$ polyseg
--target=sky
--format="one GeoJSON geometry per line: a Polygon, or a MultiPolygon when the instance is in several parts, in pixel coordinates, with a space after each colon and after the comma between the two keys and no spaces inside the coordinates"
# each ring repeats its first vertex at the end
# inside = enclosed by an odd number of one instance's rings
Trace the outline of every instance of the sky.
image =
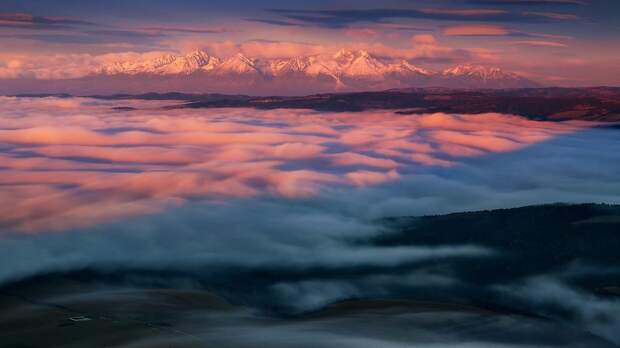
{"type": "Polygon", "coordinates": [[[620,2],[613,0],[423,0],[352,1],[348,0],[297,2],[274,0],[241,1],[237,0],[213,1],[181,0],[177,1],[61,0],[56,1],[30,0],[4,0],[0,4],[0,78],[20,78],[35,71],[37,78],[51,79],[86,75],[102,64],[122,60],[142,54],[153,56],[164,52],[180,54],[199,49],[223,58],[238,52],[258,58],[279,58],[302,55],[334,53],[341,48],[363,48],[378,56],[392,58],[402,58],[426,68],[441,69],[457,64],[473,63],[504,68],[549,85],[576,86],[599,85],[620,85],[620,25],[616,21],[620,8],[620,2]]]}

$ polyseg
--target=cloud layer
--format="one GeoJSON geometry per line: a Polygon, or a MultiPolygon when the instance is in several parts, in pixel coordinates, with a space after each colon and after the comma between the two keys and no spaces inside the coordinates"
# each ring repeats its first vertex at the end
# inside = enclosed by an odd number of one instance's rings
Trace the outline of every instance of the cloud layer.
{"type": "Polygon", "coordinates": [[[395,181],[423,167],[454,167],[466,158],[516,150],[580,129],[578,124],[541,123],[510,116],[491,114],[468,116],[437,114],[416,116],[396,115],[389,111],[377,111],[353,114],[321,113],[310,111],[262,111],[246,109],[174,110],[159,109],[161,102],[126,102],[139,110],[127,112],[113,111],[113,103],[87,99],[27,98],[2,98],[5,106],[3,127],[0,131],[1,155],[4,170],[0,173],[3,195],[16,209],[0,213],[0,224],[6,228],[29,231],[80,226],[141,214],[152,213],[193,200],[238,197],[273,196],[294,199],[319,195],[322,191],[335,187],[367,187],[395,181]]]}
{"type": "MultiPolygon", "coordinates": [[[[488,263],[501,256],[503,251],[472,243],[377,245],[365,242],[390,232],[376,222],[381,217],[421,215],[556,202],[619,202],[620,134],[616,129],[590,128],[598,125],[536,122],[509,115],[400,115],[385,111],[354,113],[319,113],[305,110],[199,109],[162,109],[169,102],[119,101],[49,98],[3,98],[2,127],[0,131],[0,193],[9,207],[0,214],[0,284],[50,272],[93,268],[120,278],[128,270],[147,270],[146,274],[128,275],[126,280],[151,285],[210,287],[265,308],[284,309],[290,313],[315,309],[332,302],[353,297],[388,297],[406,293],[450,293],[463,287],[463,277],[448,266],[467,260],[488,263]],[[112,109],[119,106],[138,108],[124,112],[112,109]],[[257,291],[249,292],[243,285],[250,281],[257,291]]],[[[571,301],[564,308],[579,316],[572,323],[615,341],[617,321],[587,323],[593,317],[616,315],[618,302],[587,295],[565,284],[565,275],[551,274],[542,280],[516,280],[499,288],[485,289],[540,312],[532,298],[557,307],[550,293],[559,294],[571,301]]]]}

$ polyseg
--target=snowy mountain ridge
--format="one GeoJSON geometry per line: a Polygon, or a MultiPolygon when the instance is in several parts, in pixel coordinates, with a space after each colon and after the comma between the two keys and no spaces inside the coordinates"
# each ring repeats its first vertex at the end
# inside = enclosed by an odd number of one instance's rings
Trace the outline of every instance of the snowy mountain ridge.
{"type": "Polygon", "coordinates": [[[259,73],[270,76],[280,76],[290,73],[301,73],[311,76],[323,74],[337,76],[377,78],[389,74],[407,74],[429,76],[478,76],[487,80],[515,77],[514,73],[506,72],[498,68],[473,65],[460,65],[438,72],[433,72],[410,63],[405,59],[394,61],[377,58],[364,50],[351,51],[347,50],[341,50],[333,56],[326,56],[316,55],[266,60],[262,60],[248,57],[240,52],[226,59],[218,58],[200,50],[196,50],[185,55],[178,56],[167,54],[153,59],[141,61],[123,61],[101,66],[95,73],[109,75],[126,74],[130,75],[141,74],[159,74],[163,75],[186,74],[214,71],[220,73],[259,73]]]}
{"type": "Polygon", "coordinates": [[[201,92],[253,93],[280,94],[286,95],[295,94],[347,91],[380,90],[394,88],[420,87],[479,88],[518,88],[537,87],[538,84],[514,73],[505,71],[499,68],[468,64],[455,66],[441,71],[432,71],[413,64],[405,59],[390,59],[376,56],[365,50],[342,50],[333,55],[313,55],[274,59],[261,59],[247,56],[242,53],[238,53],[224,59],[213,56],[204,51],[197,50],[184,55],[163,54],[157,58],[116,62],[100,66],[91,76],[96,77],[106,84],[109,79],[136,85],[130,90],[153,91],[167,90],[201,92]],[[145,79],[151,82],[140,85],[140,81],[145,79]]]}

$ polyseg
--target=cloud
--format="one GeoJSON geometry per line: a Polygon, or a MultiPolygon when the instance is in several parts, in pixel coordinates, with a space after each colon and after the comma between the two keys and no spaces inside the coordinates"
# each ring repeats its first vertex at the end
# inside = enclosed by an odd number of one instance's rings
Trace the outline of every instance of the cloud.
{"type": "Polygon", "coordinates": [[[465,17],[470,16],[480,16],[499,15],[503,15],[508,13],[507,11],[499,9],[465,9],[443,8],[427,8],[421,9],[419,11],[426,14],[447,15],[461,16],[465,17]]]}
{"type": "MultiPolygon", "coordinates": [[[[369,27],[373,30],[376,30],[380,32],[394,33],[403,32],[433,32],[436,30],[430,27],[416,26],[394,23],[376,23],[369,27]]],[[[354,29],[357,27],[351,27],[348,29],[354,29]]]]}
{"type": "Polygon", "coordinates": [[[29,78],[52,79],[81,77],[91,72],[98,64],[94,56],[87,54],[56,54],[35,57],[24,55],[17,55],[9,57],[7,62],[3,68],[0,64],[0,78],[29,78]]]}
{"type": "Polygon", "coordinates": [[[126,267],[171,267],[189,270],[207,265],[220,269],[231,267],[239,269],[271,268],[285,266],[289,271],[304,272],[314,269],[346,269],[352,267],[395,267],[401,264],[422,263],[432,260],[447,260],[455,258],[486,258],[493,255],[493,250],[475,245],[459,245],[378,247],[358,245],[351,241],[361,238],[368,238],[383,230],[369,220],[350,215],[345,211],[327,210],[311,201],[293,201],[265,198],[194,204],[169,210],[162,214],[152,215],[110,224],[101,224],[84,229],[34,235],[2,235],[0,246],[3,257],[10,259],[18,257],[20,262],[9,267],[0,266],[0,284],[41,272],[60,271],[91,265],[112,266],[122,264],[126,267]],[[141,245],[138,251],[134,249],[136,243],[141,245]]]}
{"type": "Polygon", "coordinates": [[[271,293],[274,304],[288,308],[293,313],[297,313],[322,308],[328,305],[353,298],[379,298],[390,296],[394,288],[401,287],[406,287],[427,289],[432,288],[442,288],[456,285],[460,281],[450,276],[424,271],[412,271],[404,274],[393,275],[389,274],[381,275],[370,275],[357,278],[352,281],[344,281],[339,279],[331,280],[304,280],[296,282],[279,282],[272,285],[269,290],[271,293]]]}
{"type": "Polygon", "coordinates": [[[211,41],[205,42],[201,39],[197,40],[193,40],[181,41],[182,47],[188,52],[190,48],[193,49],[205,48],[209,53],[219,57],[228,57],[233,55],[239,51],[239,45],[234,42],[229,40],[221,41],[211,41]]]}
{"type": "Polygon", "coordinates": [[[287,20],[268,19],[254,18],[246,18],[246,21],[272,25],[289,27],[294,26],[304,26],[303,24],[298,22],[287,20]]]}
{"type": "Polygon", "coordinates": [[[580,18],[576,15],[572,14],[561,13],[551,12],[537,12],[533,11],[531,12],[524,12],[524,15],[535,16],[553,19],[558,20],[577,20],[580,18]]]}
{"type": "MultiPolygon", "coordinates": [[[[156,211],[194,199],[212,199],[273,195],[292,199],[315,196],[334,187],[368,187],[402,180],[402,174],[420,166],[452,167],[465,158],[512,151],[576,130],[576,126],[529,121],[514,117],[491,114],[468,116],[437,114],[416,116],[395,115],[388,111],[372,111],[354,115],[331,113],[318,115],[313,111],[266,111],[235,109],[213,110],[151,110],[162,102],[132,102],[128,104],[139,109],[128,113],[109,114],[113,103],[86,99],[42,98],[38,99],[4,98],[2,103],[16,115],[5,114],[0,142],[12,145],[8,150],[0,152],[4,169],[0,174],[1,189],[17,209],[0,213],[0,225],[34,232],[44,227],[62,229],[69,224],[84,226],[103,221],[156,211]],[[100,203],[93,205],[83,204],[94,199],[100,203]],[[311,125],[303,121],[313,117],[311,125]]],[[[430,37],[417,37],[423,43],[433,42],[430,37]]]]}
{"type": "Polygon", "coordinates": [[[538,311],[585,328],[595,334],[606,338],[616,344],[620,344],[620,335],[618,331],[620,324],[620,301],[613,298],[603,298],[573,288],[549,276],[539,276],[527,280],[522,283],[497,287],[500,291],[519,299],[527,306],[536,306],[538,311]],[[567,310],[570,314],[562,313],[567,310]]]}
{"type": "MultiPolygon", "coordinates": [[[[177,289],[157,290],[147,285],[139,288],[119,288],[96,283],[86,288],[65,290],[61,297],[42,295],[41,301],[60,303],[70,308],[74,303],[106,305],[108,315],[126,319],[126,304],[131,303],[132,317],[141,317],[151,313],[153,306],[157,305],[159,317],[166,317],[166,326],[158,324],[159,330],[150,330],[143,335],[131,335],[122,339],[122,347],[139,348],[200,344],[211,346],[250,347],[259,344],[273,348],[318,346],[328,348],[371,348],[375,347],[398,348],[412,345],[423,348],[515,348],[526,346],[571,346],[606,347],[605,343],[573,327],[561,326],[549,321],[510,313],[501,313],[464,306],[436,303],[422,303],[404,300],[372,300],[348,301],[331,305],[330,299],[360,297],[370,293],[392,295],[395,287],[420,286],[428,291],[441,290],[460,284],[452,279],[419,271],[400,274],[362,277],[356,281],[332,279],[279,282],[270,288],[272,306],[283,304],[297,307],[298,312],[304,308],[316,308],[326,302],[328,308],[308,313],[299,313],[292,310],[286,317],[257,313],[245,303],[231,303],[211,294],[186,288],[198,285],[179,278],[177,289]],[[189,297],[193,301],[178,301],[189,297]]],[[[7,309],[4,317],[12,318],[24,314],[11,305],[7,309]]],[[[139,277],[157,282],[157,277],[143,273],[139,277]]],[[[167,274],[168,280],[176,276],[167,274]]]]}
{"type": "Polygon", "coordinates": [[[514,41],[513,44],[520,45],[530,46],[541,47],[549,47],[562,48],[569,47],[566,44],[557,42],[550,41],[534,40],[523,40],[521,41],[514,41]]]}
{"type": "Polygon", "coordinates": [[[75,45],[98,45],[121,44],[131,44],[133,49],[138,49],[141,47],[151,47],[155,46],[157,42],[165,37],[162,33],[158,32],[136,31],[117,29],[111,30],[107,29],[87,30],[81,29],[77,31],[73,31],[54,33],[49,32],[39,33],[20,33],[0,34],[0,39],[22,40],[37,41],[62,45],[68,44],[75,45]]]}
{"type": "MultiPolygon", "coordinates": [[[[333,301],[351,298],[423,298],[430,295],[452,300],[479,294],[486,301],[498,297],[505,300],[491,303],[547,316],[549,308],[569,309],[578,319],[569,323],[607,337],[616,338],[616,303],[566,286],[554,279],[540,284],[516,277],[501,283],[508,290],[498,289],[491,278],[475,272],[490,284],[473,283],[459,267],[464,265],[496,267],[496,261],[505,260],[506,252],[478,242],[402,243],[380,245],[371,242],[397,233],[378,223],[383,217],[424,215],[545,203],[590,201],[619,203],[620,135],[616,129],[600,128],[595,124],[537,122],[510,115],[489,114],[475,115],[432,114],[411,116],[385,111],[350,113],[321,113],[303,110],[204,109],[167,109],[168,101],[107,101],[84,98],[4,98],[0,140],[0,195],[9,207],[0,214],[0,280],[2,284],[40,274],[88,269],[135,284],[216,289],[228,298],[259,308],[290,313],[315,309],[333,301]],[[130,112],[112,111],[114,105],[137,108],[130,112]]],[[[552,325],[547,321],[535,321],[537,332],[552,325]]],[[[466,334],[454,342],[473,342],[466,334]]],[[[407,319],[414,313],[405,308],[407,319]]],[[[557,335],[556,325],[549,330],[557,335]]]]}
{"type": "Polygon", "coordinates": [[[176,33],[187,34],[221,34],[229,31],[222,28],[204,28],[184,27],[162,26],[152,26],[150,27],[146,27],[140,28],[140,30],[150,32],[176,33]]]}
{"type": "Polygon", "coordinates": [[[26,13],[0,13],[0,27],[5,27],[21,29],[32,29],[36,30],[49,29],[64,29],[76,26],[92,26],[97,25],[91,22],[70,18],[45,16],[36,16],[26,13]]]}
{"type": "MultiPolygon", "coordinates": [[[[445,211],[456,205],[462,211],[462,200],[445,194],[445,190],[471,197],[471,202],[480,202],[493,182],[485,177],[507,176],[516,187],[539,187],[515,202],[531,202],[541,195],[552,201],[578,196],[588,200],[602,200],[615,192],[612,186],[586,193],[579,190],[583,180],[557,182],[558,171],[581,174],[586,168],[599,173],[591,177],[604,181],[600,173],[615,173],[600,167],[604,163],[614,163],[613,142],[600,145],[610,149],[607,160],[591,166],[576,165],[572,158],[587,158],[590,147],[578,150],[584,140],[578,135],[568,136],[583,129],[577,125],[529,121],[516,117],[492,114],[469,116],[440,114],[409,116],[376,111],[353,114],[318,114],[312,111],[204,110],[156,110],[162,102],[127,101],[122,104],[140,109],[129,113],[113,113],[110,108],[118,103],[84,99],[42,98],[38,99],[6,98],[1,99],[5,108],[0,140],[4,145],[0,153],[3,169],[0,175],[2,195],[15,208],[0,214],[3,229],[30,231],[86,226],[164,210],[195,200],[212,199],[219,200],[270,196],[293,200],[320,197],[332,190],[363,188],[370,195],[378,187],[409,187],[414,190],[397,195],[352,198],[358,202],[372,201],[378,215],[401,215],[405,206],[419,213],[445,211]],[[471,173],[463,165],[470,161],[501,153],[508,154],[559,138],[573,141],[552,150],[569,149],[572,153],[562,162],[562,156],[531,165],[540,175],[535,179],[519,178],[521,171],[510,168],[503,172],[496,168],[484,175],[475,163],[471,173]],[[434,183],[424,172],[437,169],[470,173],[450,184],[437,177],[434,183]],[[437,199],[412,201],[418,195],[437,199]],[[437,192],[427,194],[414,191],[424,188],[437,192]],[[400,199],[404,205],[391,209],[400,199]]],[[[501,205],[501,194],[487,202],[501,205]]],[[[609,136],[601,133],[596,141],[604,141],[609,136]]]]}
{"type": "MultiPolygon", "coordinates": [[[[513,42],[513,44],[518,44],[534,46],[545,46],[566,47],[564,43],[547,41],[551,39],[556,40],[564,40],[571,39],[571,37],[527,32],[512,29],[501,25],[479,24],[464,24],[462,25],[452,25],[442,27],[442,32],[444,36],[465,37],[504,37],[527,38],[532,38],[538,40],[524,40],[513,42]]],[[[469,51],[476,52],[476,48],[469,51]]]]}
{"type": "Polygon", "coordinates": [[[512,31],[503,26],[495,25],[488,25],[476,24],[474,25],[460,25],[448,26],[444,27],[442,31],[444,35],[451,36],[504,36],[509,35],[512,31]]]}
{"type": "Polygon", "coordinates": [[[266,59],[273,59],[320,54],[325,53],[329,49],[323,45],[311,43],[260,39],[244,41],[240,43],[228,40],[221,41],[207,40],[203,38],[190,38],[186,39],[175,40],[167,43],[178,49],[182,52],[192,51],[198,49],[204,50],[210,54],[222,58],[226,58],[234,55],[240,53],[253,58],[266,59]]]}
{"type": "Polygon", "coordinates": [[[0,38],[4,39],[38,41],[53,44],[64,45],[68,44],[77,45],[95,45],[128,44],[135,50],[150,46],[155,46],[169,34],[199,34],[220,33],[225,32],[221,29],[211,29],[176,27],[151,27],[134,29],[111,25],[105,25],[71,18],[44,16],[38,16],[22,13],[0,13],[0,28],[8,28],[11,32],[0,34],[0,38]]]}
{"type": "Polygon", "coordinates": [[[371,39],[376,38],[378,35],[378,31],[370,28],[349,28],[345,30],[345,35],[358,38],[367,39],[371,39]]]}
{"type": "Polygon", "coordinates": [[[502,5],[511,6],[515,5],[518,6],[549,6],[572,5],[588,5],[590,0],[469,0],[468,3],[487,5],[494,5],[498,6],[502,5]]]}
{"type": "Polygon", "coordinates": [[[359,186],[368,186],[377,185],[386,182],[395,180],[400,177],[397,171],[393,170],[386,173],[385,172],[367,171],[356,171],[347,173],[346,176],[354,185],[359,186]]]}
{"type": "Polygon", "coordinates": [[[68,53],[64,54],[32,55],[17,54],[6,56],[4,65],[0,59],[0,78],[8,78],[15,79],[19,78],[54,79],[67,79],[83,77],[96,71],[101,65],[114,63],[120,61],[126,61],[149,60],[171,52],[157,51],[149,51],[144,53],[128,52],[111,53],[98,55],[88,54],[74,54],[68,53]]]}
{"type": "Polygon", "coordinates": [[[533,22],[543,20],[554,20],[550,17],[533,16],[510,12],[499,9],[462,9],[428,8],[417,9],[405,8],[375,8],[371,9],[352,9],[318,10],[274,9],[269,11],[286,19],[286,23],[292,22],[301,25],[310,25],[331,28],[346,28],[357,23],[374,23],[381,24],[393,19],[421,19],[441,21],[467,21],[490,22],[533,22]]]}
{"type": "Polygon", "coordinates": [[[314,55],[324,53],[326,49],[324,46],[314,44],[299,42],[269,41],[271,40],[253,40],[242,43],[239,48],[241,52],[248,56],[270,59],[277,58],[282,58],[300,56],[314,55]]]}
{"type": "Polygon", "coordinates": [[[415,35],[412,39],[413,44],[416,45],[436,45],[437,41],[433,35],[427,34],[417,34],[419,35],[415,35]]]}
{"type": "Polygon", "coordinates": [[[360,43],[350,44],[348,48],[353,49],[362,49],[368,51],[377,56],[393,59],[397,58],[410,60],[419,63],[452,63],[465,61],[473,59],[484,59],[483,55],[478,54],[479,51],[472,49],[458,49],[447,46],[436,39],[435,35],[429,34],[416,34],[411,39],[411,47],[401,46],[397,47],[375,42],[360,43]]]}

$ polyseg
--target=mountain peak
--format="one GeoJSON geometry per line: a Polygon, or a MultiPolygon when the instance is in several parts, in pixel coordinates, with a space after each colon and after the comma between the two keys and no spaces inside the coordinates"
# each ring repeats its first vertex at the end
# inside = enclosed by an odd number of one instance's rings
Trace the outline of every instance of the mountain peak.
{"type": "Polygon", "coordinates": [[[353,57],[354,55],[352,51],[344,49],[340,49],[333,57],[335,59],[349,59],[353,57]]]}
{"type": "Polygon", "coordinates": [[[216,81],[225,81],[228,75],[233,80],[243,76],[250,76],[252,80],[267,83],[287,82],[287,79],[305,79],[309,86],[316,82],[318,90],[323,91],[355,89],[353,90],[386,88],[440,86],[455,88],[499,88],[534,87],[536,84],[516,74],[504,71],[499,68],[470,64],[457,66],[438,72],[431,72],[415,65],[404,59],[377,58],[366,50],[349,50],[343,49],[331,56],[321,55],[297,56],[288,58],[259,60],[239,52],[224,60],[211,56],[205,51],[195,50],[182,55],[164,54],[152,59],[117,62],[100,67],[95,73],[103,75],[177,75],[204,74],[203,78],[208,80],[210,75],[217,76],[216,81]]]}
{"type": "Polygon", "coordinates": [[[272,73],[277,76],[282,75],[288,73],[304,73],[310,65],[316,62],[318,58],[315,56],[307,56],[303,57],[296,57],[285,59],[281,59],[275,60],[270,63],[270,68],[272,73]]]}
{"type": "Polygon", "coordinates": [[[457,66],[444,70],[443,75],[461,76],[466,75],[473,76],[477,76],[485,78],[498,78],[510,76],[516,76],[512,73],[505,72],[501,69],[497,67],[489,67],[478,65],[468,64],[457,66]]]}
{"type": "Polygon", "coordinates": [[[515,73],[505,71],[500,68],[469,64],[465,64],[447,69],[442,72],[443,79],[452,80],[452,85],[463,88],[522,88],[539,87],[538,84],[515,73]]]}
{"type": "Polygon", "coordinates": [[[250,73],[252,74],[261,73],[259,69],[257,68],[255,60],[247,57],[242,53],[240,52],[223,61],[216,69],[219,74],[227,73],[242,74],[250,73]]]}
{"type": "Polygon", "coordinates": [[[241,52],[237,52],[232,58],[233,59],[235,59],[243,61],[248,63],[252,63],[253,65],[254,60],[248,57],[242,53],[241,52]]]}
{"type": "Polygon", "coordinates": [[[192,59],[200,60],[206,62],[204,63],[208,62],[211,57],[210,56],[207,52],[200,50],[194,50],[184,55],[185,58],[192,59]]]}
{"type": "Polygon", "coordinates": [[[370,57],[370,53],[368,51],[364,50],[360,50],[358,51],[357,52],[358,56],[366,58],[369,58],[370,57]]]}
{"type": "Polygon", "coordinates": [[[386,72],[386,64],[379,60],[373,57],[366,51],[362,50],[355,52],[354,58],[353,58],[344,69],[344,74],[350,76],[381,78],[386,72]]]}
{"type": "Polygon", "coordinates": [[[390,65],[388,67],[389,72],[408,75],[419,75],[430,76],[434,74],[427,70],[412,64],[406,60],[404,58],[398,62],[390,65]]]}
{"type": "Polygon", "coordinates": [[[339,60],[343,59],[347,60],[351,60],[362,57],[367,58],[371,57],[371,54],[366,50],[361,49],[359,50],[354,50],[340,49],[333,57],[334,59],[339,60]]]}

